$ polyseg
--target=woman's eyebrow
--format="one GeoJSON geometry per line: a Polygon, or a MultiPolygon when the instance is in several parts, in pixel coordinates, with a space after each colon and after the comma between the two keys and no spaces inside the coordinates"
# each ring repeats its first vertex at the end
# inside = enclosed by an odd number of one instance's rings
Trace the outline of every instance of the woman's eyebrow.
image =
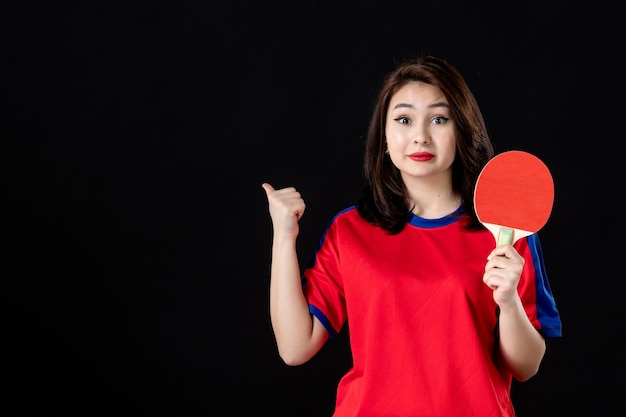
{"type": "MultiPolygon", "coordinates": [[[[436,102],[427,106],[427,108],[437,108],[442,107],[449,108],[449,105],[445,102],[436,102]]],[[[393,107],[394,109],[401,108],[414,108],[413,104],[407,103],[398,103],[393,107]]]]}

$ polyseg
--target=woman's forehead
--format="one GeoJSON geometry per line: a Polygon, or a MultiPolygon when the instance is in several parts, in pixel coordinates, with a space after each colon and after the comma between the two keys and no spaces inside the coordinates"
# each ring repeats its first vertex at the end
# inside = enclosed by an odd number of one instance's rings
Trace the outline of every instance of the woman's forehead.
{"type": "Polygon", "coordinates": [[[423,108],[427,108],[447,106],[447,100],[441,89],[433,85],[421,82],[411,82],[406,84],[396,91],[392,96],[389,103],[389,109],[402,108],[416,109],[423,108]]]}

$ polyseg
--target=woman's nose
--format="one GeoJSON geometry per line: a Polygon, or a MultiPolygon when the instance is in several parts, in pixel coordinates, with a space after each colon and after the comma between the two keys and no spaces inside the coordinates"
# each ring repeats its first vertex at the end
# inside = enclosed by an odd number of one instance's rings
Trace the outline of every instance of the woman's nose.
{"type": "Polygon", "coordinates": [[[429,136],[423,132],[418,135],[415,135],[413,141],[413,142],[417,144],[419,143],[426,144],[430,142],[429,136]]]}

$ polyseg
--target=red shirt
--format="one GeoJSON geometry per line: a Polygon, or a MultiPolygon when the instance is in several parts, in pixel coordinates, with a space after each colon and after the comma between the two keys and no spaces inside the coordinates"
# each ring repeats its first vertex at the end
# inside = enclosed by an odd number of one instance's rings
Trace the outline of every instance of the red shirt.
{"type": "MultiPolygon", "coordinates": [[[[494,238],[487,230],[472,232],[461,228],[466,219],[451,216],[432,220],[413,216],[405,229],[397,235],[388,235],[381,228],[369,225],[352,206],[335,216],[324,234],[310,266],[303,270],[303,288],[313,314],[325,325],[331,336],[338,333],[348,319],[353,366],[339,382],[334,417],[412,417],[515,416],[510,397],[511,375],[501,370],[495,359],[497,309],[490,289],[482,281],[487,256],[495,246],[494,238]]],[[[540,246],[536,234],[517,241],[515,246],[526,262],[517,289],[532,324],[547,337],[561,336],[560,318],[546,278],[540,246]]]]}

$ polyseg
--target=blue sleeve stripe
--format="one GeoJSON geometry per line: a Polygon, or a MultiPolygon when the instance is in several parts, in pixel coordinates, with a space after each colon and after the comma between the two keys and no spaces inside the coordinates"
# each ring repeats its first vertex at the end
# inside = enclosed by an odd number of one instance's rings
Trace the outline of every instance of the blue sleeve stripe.
{"type": "Polygon", "coordinates": [[[322,324],[325,328],[329,334],[331,339],[337,335],[337,331],[333,328],[330,322],[323,312],[322,313],[319,309],[312,305],[309,305],[309,309],[310,313],[314,315],[322,324]]]}

